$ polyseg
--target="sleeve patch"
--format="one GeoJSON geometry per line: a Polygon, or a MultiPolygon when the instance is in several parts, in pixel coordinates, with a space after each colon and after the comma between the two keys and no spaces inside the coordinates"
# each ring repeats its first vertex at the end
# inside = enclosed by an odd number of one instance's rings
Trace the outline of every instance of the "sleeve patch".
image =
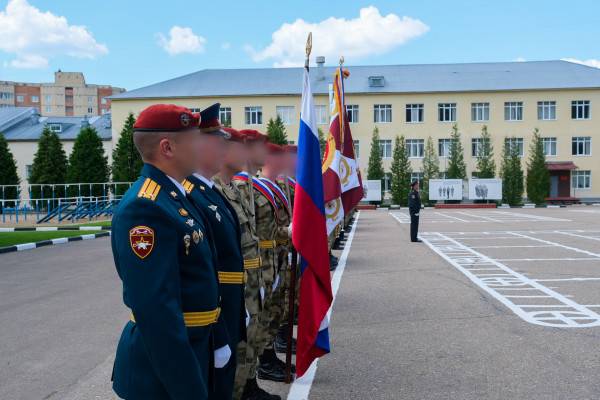
{"type": "Polygon", "coordinates": [[[137,226],[130,229],[129,234],[129,239],[131,248],[134,253],[141,259],[146,258],[152,251],[154,246],[155,238],[155,234],[153,229],[146,226],[137,226]]]}

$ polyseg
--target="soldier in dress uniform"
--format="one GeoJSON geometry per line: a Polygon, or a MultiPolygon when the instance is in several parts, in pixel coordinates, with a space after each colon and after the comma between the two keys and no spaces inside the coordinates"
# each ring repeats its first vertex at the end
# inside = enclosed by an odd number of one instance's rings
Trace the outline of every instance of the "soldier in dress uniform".
{"type": "Polygon", "coordinates": [[[131,320],[125,324],[118,346],[113,371],[113,387],[118,396],[127,400],[192,400],[207,399],[212,383],[210,377],[218,333],[215,328],[220,314],[219,292],[212,239],[205,217],[189,201],[180,182],[195,170],[199,153],[198,116],[186,108],[173,105],[160,104],[148,107],[141,112],[134,126],[134,142],[144,162],[140,177],[125,194],[113,219],[112,250],[117,271],[123,285],[123,301],[131,311],[131,320]]]}
{"type": "Polygon", "coordinates": [[[221,315],[225,323],[229,337],[227,343],[219,343],[224,350],[216,352],[215,365],[215,377],[214,392],[210,394],[210,399],[221,400],[232,399],[236,364],[236,358],[231,356],[231,352],[236,350],[240,340],[245,340],[244,274],[240,226],[236,212],[223,195],[215,188],[215,184],[211,178],[220,171],[226,152],[226,140],[231,138],[231,134],[222,127],[218,119],[220,104],[217,103],[200,112],[201,121],[199,127],[201,139],[200,157],[195,172],[181,183],[195,205],[206,215],[215,240],[218,274],[221,297],[221,315]]]}
{"type": "MultiPolygon", "coordinates": [[[[255,130],[240,130],[245,137],[248,160],[245,171],[240,172],[233,177],[232,182],[240,194],[245,213],[248,218],[248,226],[251,231],[251,236],[256,239],[256,247],[250,242],[243,248],[245,268],[247,282],[245,291],[246,305],[249,316],[247,331],[247,342],[245,348],[244,368],[237,368],[234,398],[237,398],[241,390],[241,399],[266,399],[279,400],[280,396],[269,394],[257,385],[257,368],[258,356],[262,350],[260,345],[265,335],[261,320],[266,293],[265,276],[269,277],[269,272],[273,265],[274,231],[276,227],[273,221],[275,212],[265,189],[265,185],[260,183],[255,176],[257,171],[264,163],[266,152],[266,136],[255,130]]],[[[238,357],[238,363],[242,364],[238,357]]]]}
{"type": "Polygon", "coordinates": [[[411,184],[411,190],[409,194],[409,210],[411,222],[410,226],[411,236],[411,241],[414,242],[422,242],[418,237],[418,231],[419,219],[421,207],[421,203],[419,191],[419,180],[414,180],[411,184]]]}
{"type": "Polygon", "coordinates": [[[289,286],[289,263],[291,210],[289,201],[285,193],[276,182],[278,177],[285,169],[285,154],[284,147],[273,143],[267,143],[268,153],[259,178],[268,188],[272,192],[276,207],[276,224],[273,280],[267,287],[268,294],[263,313],[265,317],[261,322],[265,326],[266,334],[263,341],[264,349],[262,354],[259,358],[258,377],[262,379],[285,381],[285,364],[277,357],[274,347],[274,340],[282,324],[287,318],[288,311],[287,304],[289,286]]]}

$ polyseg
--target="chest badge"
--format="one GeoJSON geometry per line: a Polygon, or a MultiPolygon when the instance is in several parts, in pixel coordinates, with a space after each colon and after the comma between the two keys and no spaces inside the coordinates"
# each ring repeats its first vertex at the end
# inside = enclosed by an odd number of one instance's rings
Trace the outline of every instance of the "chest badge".
{"type": "Polygon", "coordinates": [[[193,227],[195,223],[195,221],[191,218],[190,218],[186,220],[186,224],[191,227],[193,227]]]}
{"type": "Polygon", "coordinates": [[[217,210],[217,206],[215,205],[209,205],[210,206],[208,206],[210,210],[211,208],[211,210],[216,212],[217,210]]]}
{"type": "Polygon", "coordinates": [[[217,219],[220,223],[221,221],[221,216],[217,210],[215,213],[216,220],[217,219]]]}
{"type": "Polygon", "coordinates": [[[186,217],[189,215],[188,211],[183,208],[180,208],[178,211],[181,216],[186,217]]]}
{"type": "Polygon", "coordinates": [[[185,254],[188,255],[189,255],[189,251],[191,243],[191,238],[189,234],[186,234],[183,238],[185,249],[185,254]]]}
{"type": "Polygon", "coordinates": [[[203,233],[199,230],[197,231],[193,231],[192,236],[192,238],[195,244],[198,244],[203,238],[203,233]]]}
{"type": "Polygon", "coordinates": [[[129,231],[130,246],[135,255],[142,259],[146,258],[152,251],[154,246],[155,236],[154,230],[146,226],[136,226],[129,231]]]}
{"type": "Polygon", "coordinates": [[[175,191],[171,191],[170,194],[173,198],[177,198],[177,193],[175,191]]]}

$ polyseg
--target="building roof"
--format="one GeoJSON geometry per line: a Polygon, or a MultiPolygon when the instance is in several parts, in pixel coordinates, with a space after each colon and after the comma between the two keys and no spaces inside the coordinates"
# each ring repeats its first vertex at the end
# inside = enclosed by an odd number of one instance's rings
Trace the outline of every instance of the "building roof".
{"type": "Polygon", "coordinates": [[[75,140],[82,126],[87,123],[95,128],[102,140],[111,140],[112,136],[111,129],[111,117],[109,113],[102,116],[95,116],[87,118],[77,117],[40,117],[34,107],[7,107],[5,108],[0,108],[0,130],[8,141],[37,141],[46,125],[51,124],[55,124],[60,125],[61,131],[57,133],[61,140],[75,140]]]}
{"type": "MultiPolygon", "coordinates": [[[[442,64],[364,66],[347,67],[351,75],[345,82],[345,90],[346,94],[361,93],[414,93],[533,90],[586,88],[600,88],[600,69],[570,62],[557,60],[552,61],[442,64]],[[383,81],[373,82],[372,77],[383,77],[383,81]],[[381,82],[383,86],[372,85],[381,82]]],[[[302,68],[265,68],[263,69],[207,69],[116,95],[110,97],[115,100],[155,98],[172,98],[268,95],[299,95],[301,90],[302,68]]],[[[311,67],[312,90],[316,94],[326,94],[336,67],[311,67]]]]}

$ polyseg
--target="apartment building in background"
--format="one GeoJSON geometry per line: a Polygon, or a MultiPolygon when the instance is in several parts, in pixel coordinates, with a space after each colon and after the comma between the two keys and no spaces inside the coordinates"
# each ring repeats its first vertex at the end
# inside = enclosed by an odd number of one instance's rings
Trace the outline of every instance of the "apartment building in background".
{"type": "Polygon", "coordinates": [[[5,81],[0,81],[0,107],[34,107],[41,116],[63,116],[84,117],[99,116],[110,112],[110,96],[124,92],[124,89],[107,85],[86,84],[84,75],[80,72],[64,72],[60,70],[54,73],[54,83],[29,83],[5,81]]]}
{"type": "MultiPolygon", "coordinates": [[[[365,177],[373,131],[376,126],[380,134],[379,150],[383,157],[385,171],[390,170],[394,140],[399,134],[405,137],[415,179],[421,177],[422,160],[426,141],[431,136],[439,156],[441,172],[447,169],[451,130],[455,123],[460,131],[469,176],[476,176],[476,163],[482,127],[486,125],[492,138],[498,171],[503,147],[507,142],[518,146],[525,167],[534,130],[538,129],[543,139],[551,180],[550,195],[554,198],[576,198],[586,201],[600,200],[600,162],[593,152],[600,144],[600,69],[563,61],[538,61],[534,62],[368,66],[348,66],[350,75],[345,81],[346,107],[362,172],[365,177]]],[[[205,70],[112,96],[112,143],[116,143],[126,117],[131,112],[137,115],[143,108],[156,103],[173,103],[199,110],[217,102],[221,102],[221,120],[229,120],[234,128],[253,128],[265,132],[268,120],[279,115],[286,125],[288,137],[292,142],[297,140],[302,81],[302,68],[266,68],[262,69],[215,69],[205,70]]],[[[329,120],[329,88],[335,68],[324,66],[323,58],[319,58],[318,66],[310,69],[319,129],[327,132],[329,120]]],[[[385,186],[389,188],[389,179],[385,179],[385,186]]]]}

